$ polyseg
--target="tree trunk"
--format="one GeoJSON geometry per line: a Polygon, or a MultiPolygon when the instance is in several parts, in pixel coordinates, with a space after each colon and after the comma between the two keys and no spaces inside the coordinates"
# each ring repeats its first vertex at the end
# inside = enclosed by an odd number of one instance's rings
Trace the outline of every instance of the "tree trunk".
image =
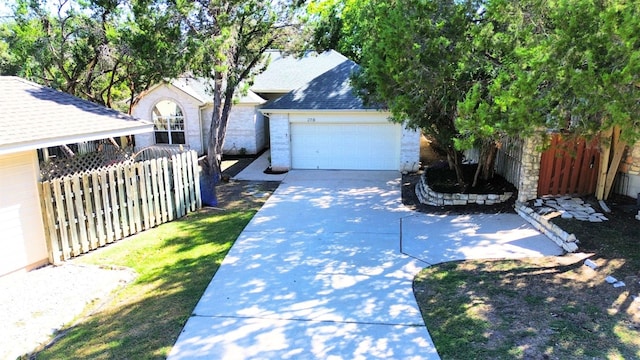
{"type": "Polygon", "coordinates": [[[448,163],[449,161],[449,167],[455,171],[456,175],[457,182],[460,188],[460,191],[463,192],[466,190],[466,183],[464,179],[464,175],[462,169],[462,157],[459,151],[458,151],[452,147],[448,147],[446,148],[448,163]]]}
{"type": "Polygon", "coordinates": [[[475,173],[473,182],[471,186],[473,188],[477,186],[480,178],[485,181],[491,179],[494,175],[494,168],[495,160],[497,153],[497,145],[495,141],[487,140],[482,142],[478,162],[478,166],[475,173]]]}
{"type": "Polygon", "coordinates": [[[203,182],[207,188],[202,191],[209,196],[203,195],[203,203],[207,205],[213,206],[217,205],[217,198],[215,190],[215,186],[220,182],[222,175],[221,163],[226,132],[228,124],[228,119],[231,108],[235,88],[235,84],[229,82],[224,73],[217,71],[214,75],[213,110],[209,139],[207,147],[207,161],[203,172],[206,178],[203,182]]]}

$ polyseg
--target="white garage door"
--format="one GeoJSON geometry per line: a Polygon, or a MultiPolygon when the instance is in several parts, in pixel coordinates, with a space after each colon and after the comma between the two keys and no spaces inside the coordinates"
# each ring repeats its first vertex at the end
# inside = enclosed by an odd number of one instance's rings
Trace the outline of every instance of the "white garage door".
{"type": "Polygon", "coordinates": [[[400,147],[401,127],[396,124],[353,124],[291,123],[291,132],[292,169],[337,169],[360,170],[398,170],[400,159],[400,147]]]}

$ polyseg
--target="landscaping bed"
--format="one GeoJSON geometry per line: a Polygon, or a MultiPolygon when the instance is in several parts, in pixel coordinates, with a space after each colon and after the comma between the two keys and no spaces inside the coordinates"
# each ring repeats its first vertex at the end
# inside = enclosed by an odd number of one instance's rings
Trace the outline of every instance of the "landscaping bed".
{"type": "MultiPolygon", "coordinates": [[[[640,221],[636,220],[635,199],[613,196],[607,203],[612,211],[604,222],[593,222],[557,217],[550,219],[551,223],[576,236],[579,240],[577,253],[563,256],[512,260],[481,260],[450,262],[426,268],[414,280],[414,293],[439,354],[444,359],[584,359],[611,359],[640,358],[640,230],[640,221]]],[[[404,175],[403,180],[402,195],[405,205],[417,211],[449,215],[481,213],[514,212],[513,202],[488,206],[479,205],[455,206],[430,206],[417,203],[413,190],[420,175],[404,175]]],[[[596,206],[595,199],[585,197],[584,201],[596,206]]]]}

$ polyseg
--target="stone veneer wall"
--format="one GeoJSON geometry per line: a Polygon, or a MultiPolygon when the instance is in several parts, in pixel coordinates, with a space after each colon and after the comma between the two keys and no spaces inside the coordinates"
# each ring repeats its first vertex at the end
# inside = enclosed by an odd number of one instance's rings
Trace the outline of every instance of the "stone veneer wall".
{"type": "Polygon", "coordinates": [[[540,168],[541,152],[536,149],[541,142],[540,138],[536,137],[531,137],[523,140],[523,143],[519,182],[516,185],[518,189],[518,196],[517,201],[521,202],[525,202],[536,198],[539,178],[540,168]]]}
{"type": "Polygon", "coordinates": [[[626,173],[630,175],[640,175],[640,143],[638,143],[633,146],[630,146],[627,151],[627,157],[623,160],[620,168],[621,172],[626,173]]]}
{"type": "Polygon", "coordinates": [[[433,191],[427,184],[425,175],[422,175],[416,187],[416,194],[420,202],[424,204],[436,206],[464,205],[471,204],[492,205],[504,202],[510,199],[514,195],[510,191],[503,194],[473,194],[451,193],[441,193],[433,191]]]}

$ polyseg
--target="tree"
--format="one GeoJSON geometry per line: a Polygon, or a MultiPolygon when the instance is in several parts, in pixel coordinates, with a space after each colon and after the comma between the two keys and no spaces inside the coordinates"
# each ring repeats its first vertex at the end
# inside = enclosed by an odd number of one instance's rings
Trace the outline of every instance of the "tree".
{"type": "MultiPolygon", "coordinates": [[[[179,17],[186,41],[185,56],[190,59],[189,69],[194,75],[211,80],[211,91],[213,99],[213,113],[207,151],[207,163],[205,167],[205,180],[212,196],[215,197],[214,187],[220,179],[221,171],[220,167],[222,152],[229,116],[235,93],[256,74],[263,70],[265,62],[265,51],[271,48],[285,46],[296,25],[297,12],[302,2],[295,0],[280,1],[258,0],[238,0],[161,1],[151,0],[143,3],[177,14],[179,17]]],[[[204,200],[213,204],[216,199],[204,200]]]]}
{"type": "Polygon", "coordinates": [[[45,1],[18,0],[15,4],[13,20],[3,25],[2,41],[9,46],[2,69],[3,74],[17,75],[108,107],[117,107],[129,111],[146,89],[165,78],[175,76],[184,71],[186,63],[180,53],[180,28],[164,16],[153,13],[137,12],[140,16],[134,20],[129,2],[113,0],[94,0],[85,2],[62,0],[52,4],[45,1]]]}
{"type": "Polygon", "coordinates": [[[353,52],[358,54],[362,70],[353,80],[361,96],[369,102],[385,104],[391,112],[393,121],[405,123],[410,127],[417,128],[436,139],[445,150],[455,172],[462,191],[466,186],[462,171],[462,157],[453,140],[460,136],[455,124],[458,112],[457,106],[476,79],[485,75],[471,64],[463,62],[471,48],[467,37],[471,27],[475,26],[477,4],[472,1],[423,1],[399,0],[390,1],[372,0],[361,2],[347,0],[328,2],[335,9],[318,11],[316,44],[330,44],[349,48],[356,44],[361,44],[353,52]]]}
{"type": "Polygon", "coordinates": [[[604,138],[600,177],[598,181],[597,198],[606,198],[611,188],[625,145],[640,140],[640,105],[638,98],[640,78],[640,3],[619,0],[605,1],[561,1],[555,2],[494,0],[488,2],[485,20],[474,32],[477,45],[493,59],[497,59],[497,66],[493,67],[494,74],[492,83],[477,83],[461,104],[457,127],[468,139],[485,138],[502,132],[528,135],[536,131],[561,130],[577,136],[590,138],[599,135],[604,138]]]}

